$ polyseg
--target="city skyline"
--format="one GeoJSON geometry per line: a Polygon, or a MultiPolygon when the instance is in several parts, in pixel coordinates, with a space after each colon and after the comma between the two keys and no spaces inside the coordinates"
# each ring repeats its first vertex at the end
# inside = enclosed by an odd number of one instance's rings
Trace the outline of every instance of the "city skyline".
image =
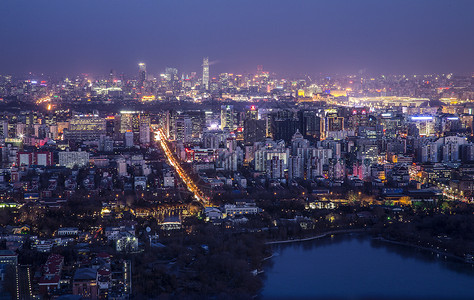
{"type": "Polygon", "coordinates": [[[458,73],[471,74],[474,69],[471,54],[474,50],[474,42],[467,37],[473,35],[474,21],[470,16],[474,8],[472,1],[440,1],[395,2],[361,1],[354,3],[347,1],[302,1],[295,3],[284,1],[252,3],[248,1],[222,4],[216,1],[168,3],[145,1],[140,4],[117,1],[113,5],[88,1],[61,3],[57,1],[21,3],[13,2],[1,2],[0,8],[8,13],[0,22],[0,40],[8,41],[0,51],[0,67],[2,73],[21,74],[30,72],[67,74],[74,73],[105,73],[112,68],[121,73],[135,74],[137,62],[146,62],[152,75],[170,65],[184,72],[199,71],[203,56],[217,62],[212,66],[211,75],[226,72],[251,73],[259,64],[278,74],[293,75],[329,73],[353,74],[360,72],[394,74],[458,73]]]}
{"type": "Polygon", "coordinates": [[[0,299],[312,299],[396,299],[471,299],[474,274],[474,37],[474,0],[358,0],[299,0],[181,1],[0,0],[0,199],[0,299]]]}

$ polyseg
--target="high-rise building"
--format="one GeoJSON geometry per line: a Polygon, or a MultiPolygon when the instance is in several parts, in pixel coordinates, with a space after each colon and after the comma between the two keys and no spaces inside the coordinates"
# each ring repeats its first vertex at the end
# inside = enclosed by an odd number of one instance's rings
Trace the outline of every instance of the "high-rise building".
{"type": "Polygon", "coordinates": [[[202,135],[202,133],[205,127],[205,115],[204,111],[200,110],[189,110],[185,113],[188,115],[192,122],[192,137],[194,141],[198,142],[202,141],[200,139],[202,135]]]}
{"type": "Polygon", "coordinates": [[[85,140],[98,140],[100,136],[106,134],[106,123],[105,119],[100,117],[97,115],[77,115],[70,120],[68,130],[64,129],[64,138],[68,140],[78,140],[76,141],[85,140]]]}
{"type": "Polygon", "coordinates": [[[134,136],[133,132],[129,131],[126,131],[124,135],[125,147],[133,147],[134,143],[134,136]]]}
{"type": "Polygon", "coordinates": [[[98,149],[100,151],[109,152],[113,152],[114,146],[114,141],[111,137],[102,135],[99,140],[98,149]]]}
{"type": "Polygon", "coordinates": [[[174,81],[179,79],[178,76],[178,70],[175,68],[167,67],[165,70],[165,79],[168,81],[174,81]]]}
{"type": "Polygon", "coordinates": [[[245,119],[250,119],[257,120],[258,118],[258,109],[255,105],[251,105],[249,109],[246,110],[245,115],[245,119]]]}
{"type": "Polygon", "coordinates": [[[315,111],[307,110],[303,110],[298,112],[298,118],[300,122],[300,130],[304,137],[311,140],[316,141],[320,139],[321,133],[321,120],[319,116],[317,116],[315,111]]]}
{"type": "Polygon", "coordinates": [[[137,133],[139,132],[139,128],[140,122],[141,112],[137,111],[121,111],[120,114],[120,132],[123,133],[130,131],[137,133]]]}
{"type": "Polygon", "coordinates": [[[203,69],[203,73],[202,82],[204,89],[207,90],[209,89],[209,61],[208,57],[206,57],[203,59],[203,63],[202,65],[203,69]]]}
{"type": "Polygon", "coordinates": [[[144,63],[139,63],[138,66],[139,66],[139,70],[138,81],[140,86],[143,86],[145,81],[146,81],[146,64],[144,63]]]}
{"type": "Polygon", "coordinates": [[[234,109],[233,105],[222,105],[221,108],[221,129],[224,130],[233,130],[234,128],[234,109]]]}
{"type": "Polygon", "coordinates": [[[146,116],[142,116],[140,119],[139,138],[140,144],[149,144],[150,142],[150,118],[146,116]]]}
{"type": "Polygon", "coordinates": [[[177,118],[175,122],[175,140],[178,141],[182,142],[187,143],[192,141],[192,122],[190,117],[188,116],[182,116],[178,118],[177,118]]]}
{"type": "Polygon", "coordinates": [[[326,118],[327,122],[327,131],[339,131],[344,130],[344,119],[343,117],[331,116],[326,118]]]}
{"type": "Polygon", "coordinates": [[[224,130],[233,130],[234,128],[234,109],[233,105],[222,105],[221,108],[221,129],[224,130]]]}
{"type": "Polygon", "coordinates": [[[250,145],[251,145],[256,142],[259,142],[265,140],[266,134],[266,120],[246,119],[244,122],[244,140],[245,144],[250,145]]]}

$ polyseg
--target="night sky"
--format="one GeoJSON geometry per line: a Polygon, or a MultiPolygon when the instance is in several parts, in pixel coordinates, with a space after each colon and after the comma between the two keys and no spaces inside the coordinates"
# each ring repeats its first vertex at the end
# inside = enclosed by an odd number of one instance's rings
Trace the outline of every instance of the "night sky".
{"type": "Polygon", "coordinates": [[[202,57],[207,56],[216,63],[211,67],[211,75],[215,76],[220,72],[255,72],[257,64],[280,75],[332,73],[355,73],[361,70],[374,74],[453,73],[474,73],[474,0],[397,0],[310,0],[306,1],[290,0],[101,0],[0,0],[0,74],[21,74],[27,72],[39,72],[63,74],[88,73],[107,74],[112,68],[118,73],[137,74],[137,62],[145,62],[150,73],[157,74],[167,67],[176,67],[182,72],[200,71],[202,57]]]}

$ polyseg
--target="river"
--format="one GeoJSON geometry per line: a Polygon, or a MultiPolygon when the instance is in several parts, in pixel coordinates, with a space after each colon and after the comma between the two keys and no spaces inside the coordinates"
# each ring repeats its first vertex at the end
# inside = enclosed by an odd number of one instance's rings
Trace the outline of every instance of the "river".
{"type": "Polygon", "coordinates": [[[328,237],[317,240],[287,244],[273,245],[274,257],[270,259],[264,273],[264,287],[261,293],[261,299],[474,299],[474,265],[467,264],[426,251],[407,246],[397,245],[382,241],[375,240],[364,234],[353,234],[328,237]]]}

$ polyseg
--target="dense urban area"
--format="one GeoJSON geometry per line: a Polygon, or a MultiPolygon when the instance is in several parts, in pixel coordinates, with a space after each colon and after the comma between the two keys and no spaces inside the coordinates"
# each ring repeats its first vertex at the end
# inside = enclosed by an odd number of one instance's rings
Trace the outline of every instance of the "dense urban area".
{"type": "Polygon", "coordinates": [[[22,76],[0,75],[0,289],[1,299],[143,299],[160,297],[164,299],[197,296],[221,298],[248,298],[258,296],[265,276],[264,265],[271,263],[272,243],[353,232],[362,232],[384,241],[422,248],[468,263],[474,263],[474,77],[451,74],[410,75],[322,75],[317,77],[285,78],[258,66],[252,74],[211,74],[213,64],[205,57],[200,71],[186,74],[169,67],[160,74],[150,74],[145,63],[139,63],[136,75],[119,74],[112,69],[107,75],[82,74],[65,78],[33,73],[22,76]]]}

